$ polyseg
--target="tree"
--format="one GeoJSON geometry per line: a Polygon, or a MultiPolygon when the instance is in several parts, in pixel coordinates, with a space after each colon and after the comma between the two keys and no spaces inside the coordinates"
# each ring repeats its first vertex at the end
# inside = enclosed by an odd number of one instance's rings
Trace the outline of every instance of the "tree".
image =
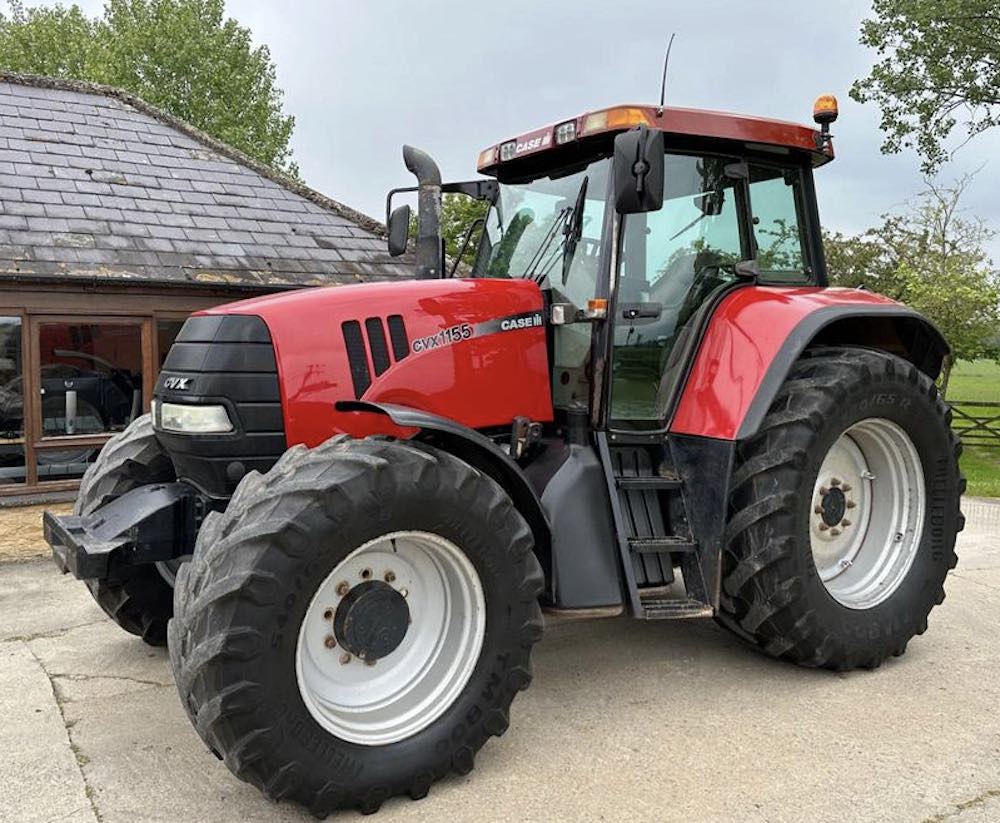
{"type": "Polygon", "coordinates": [[[905,213],[883,215],[882,224],[853,237],[834,232],[824,234],[828,270],[833,284],[852,287],[863,286],[905,303],[926,315],[942,331],[952,348],[952,356],[945,364],[942,376],[942,390],[946,389],[953,360],[993,359],[1000,362],[1000,276],[985,253],[985,245],[994,234],[981,220],[966,215],[960,207],[961,198],[972,177],[965,176],[948,187],[926,180],[924,190],[905,213]]]}
{"type": "Polygon", "coordinates": [[[9,16],[0,13],[0,69],[103,83],[124,89],[268,165],[298,175],[288,146],[295,119],[282,113],[282,92],[276,85],[276,70],[266,45],[254,46],[250,31],[224,15],[224,0],[107,0],[102,17],[89,19],[77,5],[25,8],[19,0],[8,0],[9,16]]]}
{"type": "MultiPolygon", "coordinates": [[[[464,194],[445,194],[442,198],[440,221],[440,231],[445,247],[445,253],[449,261],[448,266],[452,265],[455,259],[462,250],[462,246],[470,227],[478,220],[484,218],[488,209],[487,201],[475,199],[464,194]]],[[[481,231],[474,229],[468,243],[462,254],[461,265],[471,267],[474,262],[481,231]]],[[[416,213],[412,213],[410,218],[409,235],[411,239],[417,236],[418,217],[416,213]]]]}
{"type": "Polygon", "coordinates": [[[914,146],[923,159],[924,172],[930,174],[951,155],[945,145],[960,120],[966,141],[1000,123],[1000,9],[995,0],[874,0],[873,18],[863,21],[860,42],[876,50],[881,57],[868,76],[854,83],[850,95],[860,102],[876,101],[882,109],[881,129],[887,134],[882,151],[892,154],[914,146]]]}

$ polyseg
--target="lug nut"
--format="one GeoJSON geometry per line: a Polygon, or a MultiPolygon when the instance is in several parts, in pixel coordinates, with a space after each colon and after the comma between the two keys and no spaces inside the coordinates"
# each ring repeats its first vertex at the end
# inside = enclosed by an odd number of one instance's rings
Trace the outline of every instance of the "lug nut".
{"type": "Polygon", "coordinates": [[[384,575],[384,581],[391,584],[396,580],[396,576],[393,571],[387,570],[384,575]]]}
{"type": "Polygon", "coordinates": [[[842,520],[840,525],[844,527],[847,527],[851,525],[851,521],[846,518],[842,520]]]}
{"type": "Polygon", "coordinates": [[[326,609],[323,614],[323,618],[328,621],[332,620],[334,613],[332,609],[326,609]]]}
{"type": "Polygon", "coordinates": [[[346,581],[342,581],[337,585],[336,590],[336,594],[341,597],[345,596],[349,592],[350,588],[350,584],[346,581]]]}
{"type": "Polygon", "coordinates": [[[360,576],[365,580],[369,579],[372,575],[372,571],[370,568],[366,568],[361,571],[360,576]]]}
{"type": "Polygon", "coordinates": [[[340,661],[341,665],[345,665],[349,663],[351,659],[351,655],[349,653],[341,654],[340,661]]]}
{"type": "Polygon", "coordinates": [[[326,648],[331,649],[336,646],[336,640],[333,635],[329,635],[324,639],[324,644],[326,648]]]}
{"type": "Polygon", "coordinates": [[[826,531],[830,528],[825,522],[821,522],[819,525],[819,530],[822,531],[826,531]]]}
{"type": "Polygon", "coordinates": [[[848,509],[852,509],[856,507],[856,502],[852,500],[848,500],[847,502],[846,500],[846,506],[848,509]]]}
{"type": "Polygon", "coordinates": [[[841,530],[838,528],[833,528],[831,529],[830,530],[830,535],[835,537],[841,534],[841,530]]]}
{"type": "Polygon", "coordinates": [[[373,659],[370,660],[366,658],[364,661],[367,666],[373,666],[375,665],[377,661],[373,659]]]}
{"type": "Polygon", "coordinates": [[[832,486],[841,486],[841,480],[835,477],[830,480],[832,486]]]}
{"type": "Polygon", "coordinates": [[[851,491],[852,490],[852,486],[850,484],[844,483],[841,488],[842,488],[842,491],[846,493],[851,491]]]}
{"type": "Polygon", "coordinates": [[[829,489],[825,486],[821,486],[819,490],[819,494],[824,497],[829,493],[829,489]]]}
{"type": "Polygon", "coordinates": [[[817,514],[822,514],[824,510],[821,506],[817,505],[814,509],[814,513],[817,514]]]}

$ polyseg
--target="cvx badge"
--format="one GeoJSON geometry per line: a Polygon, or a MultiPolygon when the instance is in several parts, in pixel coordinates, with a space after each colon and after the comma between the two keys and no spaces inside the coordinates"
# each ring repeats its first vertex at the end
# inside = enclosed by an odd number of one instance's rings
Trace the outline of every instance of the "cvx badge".
{"type": "Polygon", "coordinates": [[[178,391],[185,391],[189,389],[192,378],[188,377],[167,377],[164,381],[164,388],[166,389],[178,391]]]}

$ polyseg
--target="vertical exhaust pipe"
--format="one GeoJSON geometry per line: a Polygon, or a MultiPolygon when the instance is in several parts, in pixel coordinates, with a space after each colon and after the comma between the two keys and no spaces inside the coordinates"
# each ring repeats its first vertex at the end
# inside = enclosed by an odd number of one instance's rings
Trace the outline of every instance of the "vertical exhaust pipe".
{"type": "Polygon", "coordinates": [[[440,228],[441,203],[442,199],[440,170],[435,162],[426,152],[408,145],[403,146],[403,159],[407,169],[416,176],[418,183],[418,229],[416,245],[417,278],[439,278],[443,276],[443,258],[440,228]]]}

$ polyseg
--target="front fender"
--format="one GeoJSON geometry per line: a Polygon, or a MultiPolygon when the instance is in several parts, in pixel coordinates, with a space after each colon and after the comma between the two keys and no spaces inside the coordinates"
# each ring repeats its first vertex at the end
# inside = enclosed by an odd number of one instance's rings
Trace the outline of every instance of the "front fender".
{"type": "Polygon", "coordinates": [[[708,325],[685,384],[670,426],[670,432],[730,440],[746,439],[757,431],[794,362],[808,346],[816,344],[855,345],[886,350],[910,360],[935,379],[950,348],[933,324],[917,312],[886,297],[863,290],[836,288],[790,288],[750,286],[734,291],[720,303],[708,325]]]}
{"type": "Polygon", "coordinates": [[[550,525],[538,496],[517,463],[491,440],[475,430],[455,421],[417,409],[399,405],[366,401],[340,401],[335,405],[338,412],[367,412],[387,416],[398,429],[417,431],[413,438],[435,446],[454,455],[495,480],[507,493],[532,530],[536,553],[547,570],[551,541],[550,525]]]}

